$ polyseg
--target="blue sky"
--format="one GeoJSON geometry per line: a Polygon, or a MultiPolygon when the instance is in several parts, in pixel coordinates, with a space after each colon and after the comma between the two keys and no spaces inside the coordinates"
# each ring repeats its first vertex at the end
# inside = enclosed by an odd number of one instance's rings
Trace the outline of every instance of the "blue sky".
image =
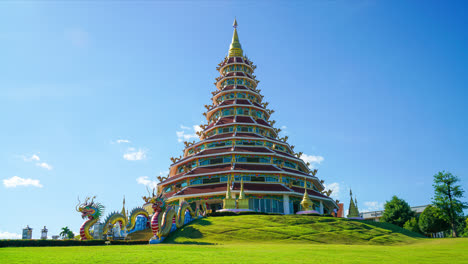
{"type": "Polygon", "coordinates": [[[74,209],[78,196],[95,195],[107,208],[107,212],[120,209],[125,195],[129,209],[142,204],[141,196],[146,195],[145,184],[150,184],[158,175],[167,173],[171,157],[180,155],[183,148],[180,137],[191,137],[195,125],[203,124],[204,105],[209,103],[217,66],[227,53],[232,34],[232,22],[235,15],[239,23],[239,37],[245,53],[258,65],[256,74],[266,100],[275,111],[272,117],[298,151],[304,152],[319,170],[318,176],[335,189],[334,196],[348,204],[350,187],[356,195],[360,209],[378,209],[395,194],[413,205],[429,204],[433,193],[431,176],[444,169],[460,177],[464,189],[468,191],[468,91],[468,57],[467,4],[463,1],[385,1],[307,1],[294,3],[262,1],[255,3],[214,2],[104,1],[96,3],[86,2],[1,2],[0,7],[0,46],[2,62],[0,66],[0,139],[0,204],[1,212],[0,237],[16,237],[27,224],[34,228],[33,236],[38,238],[40,227],[47,225],[50,235],[58,234],[60,227],[67,226],[77,232],[83,220],[74,209]]]}

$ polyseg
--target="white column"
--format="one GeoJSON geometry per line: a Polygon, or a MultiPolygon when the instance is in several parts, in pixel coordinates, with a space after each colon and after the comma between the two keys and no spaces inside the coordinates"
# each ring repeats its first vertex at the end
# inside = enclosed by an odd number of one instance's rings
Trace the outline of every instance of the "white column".
{"type": "Polygon", "coordinates": [[[323,203],[320,199],[320,214],[323,214],[324,212],[323,203]]]}
{"type": "Polygon", "coordinates": [[[283,197],[283,203],[284,213],[285,215],[290,214],[289,201],[289,195],[284,194],[283,197]]]}

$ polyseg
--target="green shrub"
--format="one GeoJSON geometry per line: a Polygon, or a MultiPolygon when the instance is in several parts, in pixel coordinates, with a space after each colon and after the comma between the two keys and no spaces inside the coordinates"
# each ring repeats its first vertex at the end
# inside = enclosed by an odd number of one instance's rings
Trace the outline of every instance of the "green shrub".
{"type": "Polygon", "coordinates": [[[105,240],[88,240],[84,241],[76,240],[0,240],[0,247],[43,247],[66,246],[86,246],[105,245],[105,240]]]}
{"type": "Polygon", "coordinates": [[[391,200],[386,202],[384,206],[384,211],[382,216],[381,221],[393,224],[402,227],[409,220],[414,217],[414,213],[406,201],[397,197],[398,196],[393,196],[391,200]]]}
{"type": "Polygon", "coordinates": [[[413,232],[420,233],[422,234],[421,230],[420,230],[418,221],[416,217],[413,217],[404,224],[403,228],[413,232]]]}
{"type": "Polygon", "coordinates": [[[213,212],[206,215],[210,217],[228,216],[247,215],[280,215],[282,214],[272,213],[266,213],[262,212],[248,211],[236,213],[234,212],[227,211],[225,212],[213,212]]]}
{"type": "Polygon", "coordinates": [[[147,240],[114,240],[109,242],[111,242],[111,245],[136,245],[147,244],[150,242],[147,240]]]}

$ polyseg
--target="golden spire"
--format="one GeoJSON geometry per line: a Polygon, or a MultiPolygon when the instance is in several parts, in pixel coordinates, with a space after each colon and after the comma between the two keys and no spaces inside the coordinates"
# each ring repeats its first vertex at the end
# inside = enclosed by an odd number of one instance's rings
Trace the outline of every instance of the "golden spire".
{"type": "Polygon", "coordinates": [[[245,199],[244,187],[243,182],[243,177],[241,177],[241,187],[239,197],[239,199],[245,199]]]}
{"type": "Polygon", "coordinates": [[[230,199],[232,198],[231,195],[230,183],[230,179],[228,179],[227,186],[226,195],[226,199],[230,199]]]}
{"type": "Polygon", "coordinates": [[[126,217],[125,204],[125,197],[124,195],[123,202],[123,207],[121,213],[123,215],[126,217]]]}
{"type": "Polygon", "coordinates": [[[305,189],[302,201],[301,202],[302,210],[305,211],[313,210],[312,207],[313,202],[310,199],[307,192],[307,188],[303,188],[305,189]]]}
{"type": "Polygon", "coordinates": [[[234,30],[231,44],[230,45],[229,54],[228,52],[228,57],[242,57],[243,55],[243,51],[240,43],[239,40],[237,32],[237,27],[238,25],[236,19],[235,19],[233,24],[234,30]]]}

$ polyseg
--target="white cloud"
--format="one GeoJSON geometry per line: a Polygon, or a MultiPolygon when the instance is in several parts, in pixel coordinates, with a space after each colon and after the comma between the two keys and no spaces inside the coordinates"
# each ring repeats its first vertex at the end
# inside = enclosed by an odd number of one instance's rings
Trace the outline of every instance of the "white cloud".
{"type": "Polygon", "coordinates": [[[367,201],[363,203],[365,207],[366,208],[360,209],[360,212],[365,212],[374,211],[383,210],[384,204],[383,202],[373,201],[367,201]]]}
{"type": "Polygon", "coordinates": [[[21,239],[21,235],[16,233],[4,232],[0,232],[0,239],[21,239]]]}
{"type": "Polygon", "coordinates": [[[51,165],[44,162],[40,163],[36,163],[36,166],[49,170],[52,170],[53,168],[51,165]]]}
{"type": "Polygon", "coordinates": [[[317,156],[304,154],[301,157],[302,160],[307,163],[308,161],[310,164],[310,168],[312,168],[312,170],[315,166],[316,165],[321,163],[325,159],[321,156],[317,156]]]}
{"type": "Polygon", "coordinates": [[[23,156],[23,160],[27,162],[35,161],[39,161],[40,159],[40,157],[38,155],[34,154],[30,157],[23,156]]]}
{"type": "Polygon", "coordinates": [[[123,156],[123,158],[130,161],[134,161],[146,159],[146,151],[141,149],[140,148],[137,152],[135,148],[128,148],[127,153],[126,152],[123,156]]]}
{"type": "Polygon", "coordinates": [[[199,125],[196,125],[192,126],[192,128],[185,126],[182,125],[179,127],[183,130],[181,131],[176,131],[177,139],[178,137],[178,142],[188,141],[192,139],[196,139],[199,138],[196,134],[196,132],[199,132],[203,130],[199,125]]]}
{"type": "Polygon", "coordinates": [[[340,197],[340,184],[336,182],[328,184],[324,184],[325,190],[332,190],[332,192],[330,196],[331,197],[335,199],[339,199],[340,197]]]}
{"type": "Polygon", "coordinates": [[[120,139],[116,140],[116,143],[120,144],[123,143],[130,143],[130,141],[125,139],[120,139]]]}
{"type": "Polygon", "coordinates": [[[201,132],[203,129],[199,126],[201,125],[194,125],[193,128],[195,132],[201,132]]]}
{"type": "Polygon", "coordinates": [[[3,180],[3,183],[6,188],[14,188],[18,186],[32,186],[41,188],[44,186],[40,184],[39,180],[29,179],[31,178],[25,179],[17,176],[13,176],[12,178],[6,179],[3,180]]]}
{"type": "Polygon", "coordinates": [[[136,180],[138,184],[142,184],[151,188],[152,189],[157,187],[157,182],[155,181],[150,180],[148,176],[141,176],[143,177],[138,177],[136,180]]]}

